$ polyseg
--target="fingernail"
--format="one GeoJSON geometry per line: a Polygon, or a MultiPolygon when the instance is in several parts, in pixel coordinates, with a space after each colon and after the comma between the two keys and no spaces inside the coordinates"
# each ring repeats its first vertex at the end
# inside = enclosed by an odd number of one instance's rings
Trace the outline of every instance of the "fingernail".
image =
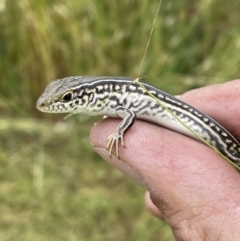
{"type": "Polygon", "coordinates": [[[136,183],[141,186],[147,189],[148,189],[148,186],[146,182],[140,173],[133,167],[128,163],[123,160],[118,159],[117,157],[113,155],[111,159],[109,156],[109,154],[104,148],[94,147],[94,150],[101,156],[110,164],[115,167],[127,176],[136,183]]]}

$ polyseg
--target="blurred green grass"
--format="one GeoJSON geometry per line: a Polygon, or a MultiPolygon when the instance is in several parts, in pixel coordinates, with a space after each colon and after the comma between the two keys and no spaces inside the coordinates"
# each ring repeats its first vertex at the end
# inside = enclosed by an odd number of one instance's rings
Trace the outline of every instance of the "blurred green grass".
{"type": "MultiPolygon", "coordinates": [[[[88,140],[88,134],[92,125],[98,118],[86,119],[76,116],[63,121],[63,116],[42,114],[35,109],[36,100],[48,83],[53,79],[74,75],[118,75],[136,77],[139,73],[139,68],[159,1],[149,1],[75,0],[70,1],[58,0],[25,0],[21,1],[9,0],[0,0],[0,157],[0,240],[124,240],[173,240],[169,229],[165,224],[154,218],[146,211],[143,202],[143,190],[135,185],[103,161],[92,150],[88,140]]],[[[144,80],[172,94],[179,94],[187,90],[205,85],[227,81],[239,77],[240,51],[240,2],[236,0],[229,2],[218,0],[186,1],[163,0],[161,8],[143,68],[141,70],[144,80]]]]}

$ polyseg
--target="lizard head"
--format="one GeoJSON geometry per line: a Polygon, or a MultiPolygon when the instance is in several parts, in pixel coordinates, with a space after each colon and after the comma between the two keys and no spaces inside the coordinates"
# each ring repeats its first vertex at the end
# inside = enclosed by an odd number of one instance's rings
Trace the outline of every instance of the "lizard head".
{"type": "Polygon", "coordinates": [[[91,94],[86,94],[86,91],[84,91],[84,83],[86,83],[89,77],[66,77],[68,78],[58,79],[53,81],[48,85],[43,93],[39,98],[36,104],[37,109],[43,112],[60,113],[66,113],[79,112],[84,110],[91,94]]]}

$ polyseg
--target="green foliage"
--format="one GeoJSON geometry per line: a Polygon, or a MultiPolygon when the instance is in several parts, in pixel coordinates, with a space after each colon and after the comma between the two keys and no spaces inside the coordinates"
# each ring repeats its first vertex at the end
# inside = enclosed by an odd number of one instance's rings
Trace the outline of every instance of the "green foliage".
{"type": "MultiPolygon", "coordinates": [[[[158,3],[158,1],[130,1],[124,0],[119,2],[110,0],[98,1],[91,0],[71,1],[47,1],[29,0],[19,1],[11,0],[7,1],[1,0],[0,25],[1,54],[0,65],[1,79],[0,86],[3,96],[21,104],[13,110],[25,114],[19,108],[29,111],[35,111],[35,101],[44,88],[52,79],[72,75],[125,75],[135,77],[139,74],[139,67],[146,45],[158,3]]],[[[161,87],[173,82],[166,89],[175,92],[183,91],[184,89],[177,90],[173,85],[184,85],[184,80],[180,77],[183,75],[191,79],[191,84],[188,88],[217,81],[227,80],[239,76],[239,70],[240,58],[238,53],[240,48],[239,39],[240,4],[237,0],[230,3],[222,0],[182,1],[163,1],[145,63],[141,72],[148,82],[156,84],[161,87]],[[213,81],[202,78],[200,84],[195,82],[196,78],[200,80],[202,75],[214,79],[213,81]],[[165,79],[171,73],[171,77],[165,79]]]]}
{"type": "Polygon", "coordinates": [[[119,172],[104,162],[93,152],[88,140],[88,134],[89,124],[75,125],[77,120],[73,118],[67,122],[57,122],[56,124],[44,122],[37,122],[33,120],[12,121],[8,119],[0,121],[0,143],[2,150],[0,148],[0,211],[1,215],[0,224],[0,240],[7,240],[88,240],[95,241],[102,240],[156,240],[156,237],[162,237],[162,241],[171,238],[169,228],[163,223],[155,219],[147,212],[143,202],[143,190],[128,180],[119,172]]]}
{"type": "Polygon", "coordinates": [[[88,143],[88,132],[93,122],[86,124],[75,117],[62,122],[62,116],[41,114],[35,108],[35,102],[47,84],[53,79],[74,75],[116,75],[137,77],[140,72],[145,81],[155,85],[172,94],[179,94],[189,89],[209,84],[221,82],[239,77],[240,51],[240,2],[236,0],[229,2],[218,0],[186,1],[163,0],[146,58],[141,71],[139,68],[146,46],[159,1],[131,0],[114,1],[110,0],[75,0],[70,1],[60,0],[0,0],[0,111],[1,115],[0,124],[0,214],[0,240],[162,240],[169,240],[169,230],[156,220],[147,213],[142,202],[143,190],[126,181],[124,177],[104,163],[92,150],[88,143]],[[42,120],[47,118],[56,120],[50,123],[42,120]]]}

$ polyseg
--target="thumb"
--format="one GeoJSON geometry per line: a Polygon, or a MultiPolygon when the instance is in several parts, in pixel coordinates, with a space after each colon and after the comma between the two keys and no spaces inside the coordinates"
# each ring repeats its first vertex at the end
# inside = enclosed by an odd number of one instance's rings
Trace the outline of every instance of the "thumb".
{"type": "Polygon", "coordinates": [[[125,142],[126,148],[120,147],[121,161],[114,157],[111,159],[105,149],[107,137],[113,132],[120,120],[104,119],[92,128],[90,137],[91,143],[95,146],[95,150],[106,160],[119,169],[138,183],[148,189],[150,193],[151,199],[155,205],[161,212],[166,222],[170,225],[177,240],[238,240],[239,235],[240,213],[239,206],[240,200],[239,173],[230,165],[213,151],[206,146],[185,136],[179,134],[152,124],[141,121],[137,121],[125,135],[125,142]]]}

